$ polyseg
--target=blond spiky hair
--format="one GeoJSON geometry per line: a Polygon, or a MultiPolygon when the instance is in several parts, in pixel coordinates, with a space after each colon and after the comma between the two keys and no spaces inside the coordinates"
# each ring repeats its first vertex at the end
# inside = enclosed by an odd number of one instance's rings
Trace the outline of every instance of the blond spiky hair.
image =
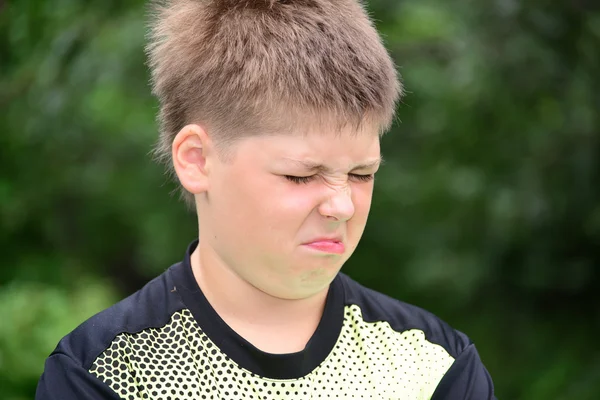
{"type": "Polygon", "coordinates": [[[338,129],[350,124],[358,129],[365,122],[382,132],[388,129],[393,118],[396,102],[402,90],[392,61],[359,0],[164,0],[154,4],[147,50],[152,76],[153,92],[159,100],[161,132],[156,151],[158,158],[167,164],[172,172],[171,148],[174,137],[188,123],[200,123],[208,130],[216,144],[222,149],[239,137],[287,131],[314,126],[338,129]]]}

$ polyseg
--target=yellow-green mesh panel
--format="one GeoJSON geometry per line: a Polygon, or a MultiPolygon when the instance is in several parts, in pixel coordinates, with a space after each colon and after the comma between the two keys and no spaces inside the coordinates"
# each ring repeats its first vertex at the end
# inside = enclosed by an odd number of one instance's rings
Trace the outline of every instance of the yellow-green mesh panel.
{"type": "Polygon", "coordinates": [[[89,371],[102,380],[124,399],[182,400],[213,399],[242,399],[269,400],[342,398],[347,399],[389,399],[416,400],[429,399],[439,382],[454,360],[443,347],[427,341],[423,332],[415,329],[399,333],[393,330],[387,322],[364,322],[359,306],[346,306],[344,325],[335,347],[321,365],[304,377],[291,380],[276,380],[262,378],[239,366],[221,352],[199,327],[187,309],[174,314],[168,324],[160,328],[151,328],[136,334],[119,334],[109,348],[100,355],[89,371]]]}

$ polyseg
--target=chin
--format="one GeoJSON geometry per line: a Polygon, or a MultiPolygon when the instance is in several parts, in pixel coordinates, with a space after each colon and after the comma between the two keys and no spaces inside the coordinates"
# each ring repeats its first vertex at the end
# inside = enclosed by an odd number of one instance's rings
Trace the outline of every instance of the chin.
{"type": "Polygon", "coordinates": [[[341,269],[341,265],[337,264],[332,264],[325,267],[321,266],[310,270],[304,271],[299,278],[298,285],[300,288],[304,288],[308,290],[318,290],[322,289],[330,284],[341,269]]]}
{"type": "Polygon", "coordinates": [[[331,280],[321,282],[311,282],[311,284],[305,284],[297,286],[293,289],[291,289],[279,297],[283,299],[290,300],[298,300],[310,298],[314,296],[319,294],[328,289],[331,280]]]}

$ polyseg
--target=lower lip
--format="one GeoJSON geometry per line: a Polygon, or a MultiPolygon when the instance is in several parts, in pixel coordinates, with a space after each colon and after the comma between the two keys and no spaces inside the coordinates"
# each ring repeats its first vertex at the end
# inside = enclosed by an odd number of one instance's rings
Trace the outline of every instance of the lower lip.
{"type": "Polygon", "coordinates": [[[335,254],[343,254],[345,250],[345,246],[342,242],[324,241],[319,241],[317,242],[312,242],[305,245],[311,248],[323,252],[335,254]]]}

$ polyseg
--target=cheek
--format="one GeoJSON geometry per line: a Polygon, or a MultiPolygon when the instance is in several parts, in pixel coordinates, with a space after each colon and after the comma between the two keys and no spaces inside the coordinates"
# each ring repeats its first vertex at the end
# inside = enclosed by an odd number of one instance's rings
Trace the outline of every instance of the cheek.
{"type": "MultiPolygon", "coordinates": [[[[272,196],[266,197],[261,205],[262,220],[268,230],[265,233],[274,244],[281,240],[286,241],[295,240],[297,233],[301,231],[311,213],[315,206],[315,197],[314,190],[307,186],[302,185],[297,187],[283,184],[272,196]]],[[[279,245],[284,244],[280,242],[279,245]]]]}
{"type": "Polygon", "coordinates": [[[261,196],[256,194],[256,183],[252,175],[236,171],[227,171],[221,175],[215,177],[215,183],[209,195],[210,207],[211,211],[209,213],[215,233],[223,237],[229,237],[234,238],[236,242],[240,242],[242,239],[247,238],[248,232],[256,231],[259,227],[256,221],[260,221],[261,205],[261,196]]]}
{"type": "Polygon", "coordinates": [[[372,198],[373,189],[373,185],[371,184],[369,185],[365,185],[355,190],[353,190],[355,207],[357,212],[360,212],[361,214],[368,213],[370,209],[372,198]]]}
{"type": "Polygon", "coordinates": [[[355,209],[354,217],[349,221],[356,225],[363,225],[363,229],[366,222],[370,209],[373,189],[373,185],[362,185],[357,188],[353,188],[353,201],[355,209]]]}
{"type": "Polygon", "coordinates": [[[290,186],[281,190],[280,195],[279,209],[290,216],[290,217],[295,216],[295,218],[305,218],[318,204],[318,193],[315,188],[307,185],[302,185],[294,186],[290,185],[290,186]]]}
{"type": "Polygon", "coordinates": [[[316,205],[317,194],[314,189],[306,185],[293,185],[287,182],[277,181],[281,177],[273,176],[257,176],[257,174],[248,174],[244,176],[238,175],[233,184],[224,185],[220,188],[219,199],[215,198],[215,202],[219,202],[220,215],[227,214],[228,221],[237,222],[247,231],[254,230],[254,235],[263,235],[271,237],[279,232],[298,229],[316,205]]]}

